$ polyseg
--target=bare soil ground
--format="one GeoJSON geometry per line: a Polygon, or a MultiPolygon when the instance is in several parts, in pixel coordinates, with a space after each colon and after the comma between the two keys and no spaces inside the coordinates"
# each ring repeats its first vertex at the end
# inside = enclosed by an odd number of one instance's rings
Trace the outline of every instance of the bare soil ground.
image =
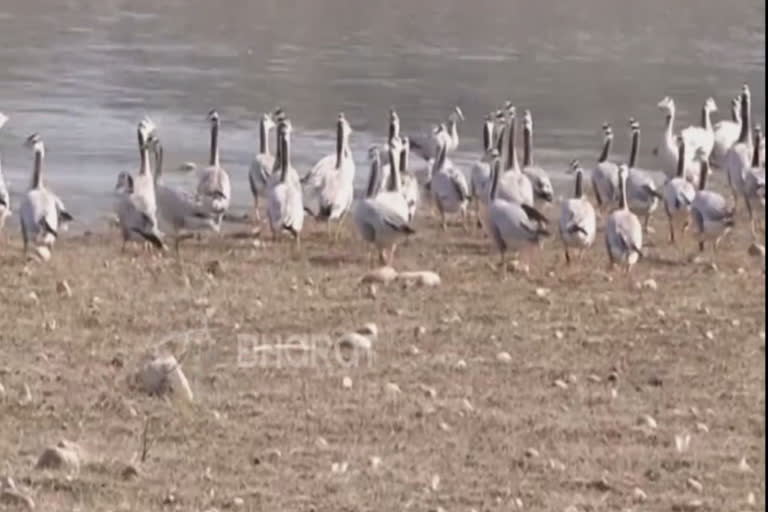
{"type": "MultiPolygon", "coordinates": [[[[398,249],[397,270],[435,270],[443,279],[440,287],[379,286],[375,294],[357,282],[368,268],[365,249],[351,232],[331,246],[322,227],[309,221],[300,258],[290,256],[290,243],[253,245],[250,240],[191,241],[182,247],[182,263],[169,254],[155,257],[135,247],[121,255],[118,233],[61,237],[48,264],[25,263],[13,225],[0,246],[0,424],[0,471],[30,492],[39,510],[257,510],[346,511],[431,510],[459,511],[558,510],[713,511],[762,509],[765,505],[765,420],[764,259],[748,255],[749,238],[743,221],[722,243],[715,268],[687,262],[666,240],[666,224],[657,213],[646,257],[629,281],[619,271],[609,275],[601,237],[583,263],[566,270],[556,238],[537,251],[529,275],[513,271],[501,282],[489,239],[476,232],[468,235],[457,226],[440,233],[434,219],[424,219],[414,240],[398,249]],[[272,343],[290,335],[337,336],[373,321],[380,329],[370,359],[361,358],[357,366],[320,358],[249,365],[241,350],[251,342],[272,343]],[[168,351],[180,358],[195,395],[193,403],[142,394],[129,384],[145,353],[168,351]],[[78,471],[35,470],[38,455],[61,439],[78,442],[90,455],[78,471]],[[115,461],[134,463],[139,475],[124,479],[115,461]],[[71,298],[56,290],[61,279],[71,286],[71,298]],[[145,428],[149,447],[146,459],[140,462],[145,428]],[[649,279],[656,281],[657,289],[635,286],[649,279]]],[[[688,255],[696,248],[686,236],[688,255]]]]}

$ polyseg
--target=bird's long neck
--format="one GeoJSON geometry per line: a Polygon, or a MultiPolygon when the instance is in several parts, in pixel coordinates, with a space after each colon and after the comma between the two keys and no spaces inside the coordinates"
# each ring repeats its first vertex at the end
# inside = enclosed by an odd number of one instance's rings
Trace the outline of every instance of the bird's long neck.
{"type": "Polygon", "coordinates": [[[138,140],[140,156],[140,164],[139,175],[145,175],[149,174],[150,170],[149,163],[149,151],[143,134],[139,129],[138,134],[138,140]]]}
{"type": "Polygon", "coordinates": [[[34,154],[34,163],[32,181],[32,185],[31,183],[33,189],[38,189],[43,186],[42,171],[43,153],[40,149],[36,148],[34,154]]]}
{"type": "Polygon", "coordinates": [[[157,144],[155,151],[155,174],[154,178],[156,182],[161,179],[162,173],[163,161],[163,157],[164,153],[162,145],[157,144]]]}
{"type": "Polygon", "coordinates": [[[754,135],[753,151],[752,160],[752,167],[755,168],[759,167],[760,163],[760,152],[761,134],[758,130],[754,135]]]}
{"type": "Polygon", "coordinates": [[[447,152],[446,144],[443,143],[439,146],[437,156],[433,168],[433,173],[440,171],[444,166],[446,158],[446,150],[447,152]]]}
{"type": "Polygon", "coordinates": [[[609,155],[612,142],[612,137],[606,137],[604,143],[602,151],[598,159],[598,163],[602,163],[608,160],[609,155]]]}
{"type": "Polygon", "coordinates": [[[457,146],[459,141],[459,137],[457,127],[457,122],[455,119],[451,119],[448,124],[448,130],[450,138],[453,144],[457,146]]]}
{"type": "Polygon", "coordinates": [[[700,163],[699,184],[699,190],[705,190],[708,176],[709,172],[709,166],[707,160],[703,157],[700,163]]]}
{"type": "Polygon", "coordinates": [[[259,148],[260,154],[264,155],[268,155],[270,154],[268,142],[268,134],[267,123],[263,118],[260,123],[259,138],[259,148]]]}
{"type": "Polygon", "coordinates": [[[751,111],[750,105],[751,101],[748,94],[743,94],[741,102],[741,127],[739,139],[739,143],[747,143],[751,142],[751,111]]]}
{"type": "Polygon", "coordinates": [[[524,138],[524,167],[532,166],[533,164],[532,130],[532,126],[526,125],[523,132],[524,138]]]}
{"type": "Polygon", "coordinates": [[[219,133],[219,124],[218,120],[214,120],[211,127],[210,152],[209,165],[219,167],[219,143],[218,139],[219,133]]]}
{"type": "Polygon", "coordinates": [[[671,138],[673,135],[673,129],[675,114],[675,110],[673,106],[670,106],[669,110],[666,116],[665,125],[665,134],[667,138],[671,138]]]}
{"type": "Polygon", "coordinates": [[[493,149],[492,134],[493,127],[492,123],[486,122],[483,126],[483,149],[484,153],[488,153],[493,149]]]}
{"type": "Polygon", "coordinates": [[[514,169],[518,169],[519,167],[515,150],[515,140],[516,122],[513,118],[509,124],[508,139],[508,155],[507,159],[506,170],[514,169]]]}
{"type": "Polygon", "coordinates": [[[401,180],[400,175],[399,162],[395,152],[394,148],[390,147],[389,152],[390,165],[390,169],[389,182],[387,186],[387,190],[392,191],[399,191],[401,187],[401,180]]]}
{"type": "Polygon", "coordinates": [[[340,120],[337,124],[336,145],[336,169],[340,169],[343,156],[344,144],[343,127],[342,123],[340,120]]]}
{"type": "Polygon", "coordinates": [[[701,124],[703,129],[707,131],[712,131],[712,127],[711,118],[710,112],[707,106],[702,107],[702,113],[701,124]]]}
{"type": "Polygon", "coordinates": [[[399,160],[399,168],[401,176],[408,171],[409,149],[404,146],[400,153],[399,160]]]}
{"type": "Polygon", "coordinates": [[[498,190],[499,181],[501,172],[501,162],[500,158],[495,158],[497,159],[493,162],[492,173],[493,173],[492,177],[491,186],[489,190],[489,199],[491,202],[495,200],[497,196],[498,190]]]}
{"type": "Polygon", "coordinates": [[[369,198],[373,197],[376,191],[378,179],[380,164],[380,159],[377,151],[371,163],[368,185],[366,195],[369,198]]]}
{"type": "Polygon", "coordinates": [[[280,175],[281,182],[285,183],[287,179],[288,170],[290,165],[290,138],[288,134],[284,133],[282,137],[282,144],[281,167],[281,177],[280,175]]]}
{"type": "Polygon", "coordinates": [[[619,173],[619,208],[623,210],[627,210],[626,193],[626,177],[624,172],[619,173]]]}
{"type": "Polygon", "coordinates": [[[576,172],[575,184],[574,197],[577,199],[581,199],[583,196],[583,172],[580,167],[576,172]]]}
{"type": "Polygon", "coordinates": [[[629,165],[628,163],[629,168],[634,168],[636,164],[638,152],[639,145],[640,131],[638,130],[633,130],[632,137],[631,148],[629,158],[629,165]]]}
{"type": "Polygon", "coordinates": [[[679,179],[684,177],[685,161],[685,143],[680,143],[678,150],[678,155],[677,170],[676,175],[679,179]]]}

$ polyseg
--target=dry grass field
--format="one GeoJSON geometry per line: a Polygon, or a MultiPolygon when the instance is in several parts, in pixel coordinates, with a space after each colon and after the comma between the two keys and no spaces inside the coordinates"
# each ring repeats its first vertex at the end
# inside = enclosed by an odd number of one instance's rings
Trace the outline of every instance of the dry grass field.
{"type": "MultiPolygon", "coordinates": [[[[15,224],[5,231],[0,252],[0,476],[8,476],[36,502],[36,510],[128,510],[463,511],[719,511],[757,510],[765,507],[765,416],[765,260],[748,254],[749,239],[743,220],[721,245],[716,269],[704,263],[688,263],[666,240],[665,224],[659,211],[644,259],[628,281],[621,272],[609,274],[601,237],[583,263],[566,270],[556,238],[537,252],[529,274],[511,271],[503,282],[494,266],[499,259],[485,236],[453,226],[444,235],[434,219],[424,219],[415,238],[398,250],[397,270],[435,270],[443,279],[439,287],[404,286],[400,281],[372,290],[358,281],[369,268],[365,250],[351,231],[333,246],[327,242],[324,226],[308,221],[300,257],[290,256],[289,245],[233,239],[186,242],[179,262],[172,254],[152,255],[134,247],[121,254],[118,233],[62,236],[48,264],[24,263],[15,224]],[[249,344],[340,336],[371,321],[379,328],[371,353],[354,364],[305,352],[259,363],[242,357],[249,344]],[[145,395],[131,383],[146,353],[169,352],[179,358],[194,393],[194,401],[145,395]],[[34,469],[40,453],[63,439],[78,443],[86,453],[78,469],[34,469]],[[56,289],[58,281],[67,281],[72,295],[56,289]]],[[[8,498],[0,501],[0,510],[22,509],[8,498]]],[[[688,254],[696,248],[687,238],[688,254]]]]}

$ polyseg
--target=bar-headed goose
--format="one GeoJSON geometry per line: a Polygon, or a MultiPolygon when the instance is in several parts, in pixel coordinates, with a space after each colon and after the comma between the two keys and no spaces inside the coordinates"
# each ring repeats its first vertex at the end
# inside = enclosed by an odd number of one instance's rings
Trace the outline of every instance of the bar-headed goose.
{"type": "Polygon", "coordinates": [[[744,83],[741,98],[741,128],[738,140],[726,153],[724,159],[724,166],[728,177],[728,181],[733,193],[734,203],[734,210],[735,210],[739,197],[744,196],[745,186],[745,177],[748,170],[752,168],[753,152],[753,143],[751,131],[751,94],[748,86],[744,83]]]}
{"type": "Polygon", "coordinates": [[[422,158],[427,161],[433,158],[443,139],[445,140],[447,154],[454,152],[457,148],[459,144],[458,123],[464,120],[464,116],[462,110],[457,106],[451,111],[445,131],[437,127],[432,129],[427,135],[411,137],[411,150],[422,158]]]}
{"type": "Polygon", "coordinates": [[[628,172],[626,179],[626,186],[627,200],[630,210],[637,215],[643,218],[643,230],[647,231],[650,215],[655,211],[662,196],[650,174],[646,171],[636,167],[637,158],[639,150],[640,130],[639,124],[635,119],[630,119],[631,141],[631,148],[629,157],[628,172]]]}
{"type": "Polygon", "coordinates": [[[746,171],[744,181],[744,199],[747,206],[750,219],[751,231],[754,237],[755,233],[754,209],[764,212],[765,206],[765,167],[761,166],[760,157],[760,150],[763,140],[761,127],[757,124],[754,128],[753,156],[751,168],[746,171]]]}
{"type": "Polygon", "coordinates": [[[660,110],[665,113],[665,126],[659,146],[655,149],[660,165],[661,169],[670,180],[676,174],[677,164],[677,151],[676,136],[674,132],[674,124],[676,111],[674,99],[666,95],[657,105],[660,110]]]}
{"type": "Polygon", "coordinates": [[[328,222],[335,221],[339,222],[336,237],[340,232],[341,223],[351,207],[354,193],[353,184],[355,172],[355,165],[349,145],[349,139],[352,129],[342,112],[337,117],[336,130],[336,148],[335,152],[322,158],[309,172],[303,180],[308,194],[317,204],[317,210],[312,214],[315,218],[328,222]]]}
{"type": "Polygon", "coordinates": [[[480,209],[482,204],[487,204],[488,200],[488,190],[490,186],[492,170],[491,165],[493,158],[492,153],[494,153],[494,140],[493,140],[495,124],[494,114],[490,114],[486,116],[483,124],[482,133],[483,148],[479,159],[473,163],[470,173],[470,190],[472,198],[474,202],[474,209],[478,227],[482,227],[481,213],[480,209]]]}
{"type": "Polygon", "coordinates": [[[595,211],[592,205],[583,193],[583,170],[578,160],[571,161],[570,172],[575,173],[575,185],[574,196],[562,202],[561,207],[559,225],[559,233],[564,247],[566,263],[571,263],[569,248],[580,250],[580,260],[584,253],[594,242],[596,231],[596,218],[595,211]]]}
{"type": "Polygon", "coordinates": [[[399,240],[415,232],[411,226],[407,218],[399,208],[392,208],[391,202],[385,199],[390,192],[377,193],[379,186],[381,162],[378,147],[372,147],[369,152],[371,164],[366,196],[355,204],[354,215],[355,224],[362,239],[378,248],[380,263],[385,264],[391,263],[394,253],[395,244],[399,240]]]}
{"type": "Polygon", "coordinates": [[[682,130],[681,134],[686,140],[686,145],[692,150],[697,153],[700,147],[709,160],[714,144],[714,132],[711,120],[711,114],[717,111],[717,106],[713,98],[709,97],[705,102],[702,108],[701,126],[690,126],[682,130]]]}
{"type": "Polygon", "coordinates": [[[166,185],[163,181],[163,148],[159,138],[153,133],[150,137],[149,142],[154,154],[155,162],[154,174],[158,219],[163,226],[163,231],[167,231],[174,236],[176,252],[178,252],[181,241],[191,236],[192,232],[199,231],[207,231],[220,232],[220,217],[211,211],[195,196],[177,188],[166,185]]]}
{"type": "Polygon", "coordinates": [[[498,197],[505,200],[515,202],[522,205],[534,206],[534,190],[530,179],[521,171],[518,160],[516,150],[516,115],[514,106],[509,106],[507,110],[508,114],[508,120],[505,132],[507,133],[507,157],[503,172],[499,178],[499,182],[498,197]]]}
{"type": "Polygon", "coordinates": [[[682,136],[678,136],[678,167],[676,176],[666,182],[663,188],[664,207],[669,221],[670,237],[670,242],[675,243],[675,229],[678,227],[682,228],[688,222],[690,210],[696,193],[694,185],[689,181],[685,179],[685,169],[687,161],[685,140],[682,136]]]}
{"type": "Polygon", "coordinates": [[[43,142],[38,134],[33,134],[26,141],[25,145],[33,149],[34,153],[34,165],[31,185],[22,202],[20,210],[20,221],[25,253],[29,250],[29,243],[33,245],[38,256],[43,260],[48,260],[51,255],[51,250],[58,235],[58,224],[59,216],[57,211],[55,195],[44,186],[42,172],[45,150],[43,142]]]}
{"type": "Polygon", "coordinates": [[[209,166],[200,171],[198,180],[197,195],[209,211],[218,216],[218,220],[222,219],[229,207],[231,195],[231,187],[229,175],[224,168],[220,165],[219,148],[220,117],[217,111],[213,110],[206,116],[211,125],[209,166]]]}
{"type": "Polygon", "coordinates": [[[118,187],[123,193],[118,195],[115,207],[123,239],[122,251],[128,241],[147,241],[160,250],[165,248],[162,239],[163,235],[159,230],[157,220],[157,206],[154,181],[150,167],[149,157],[150,135],[155,129],[154,125],[149,119],[144,119],[139,123],[137,131],[140,160],[140,167],[137,175],[134,179],[128,173],[122,173],[118,178],[118,187]]]}
{"type": "Polygon", "coordinates": [[[626,195],[626,179],[628,172],[628,165],[620,164],[618,171],[619,184],[618,189],[618,208],[611,213],[607,220],[605,230],[605,242],[611,267],[615,264],[623,265],[628,273],[636,262],[642,257],[643,237],[642,225],[636,215],[629,210],[626,195]]]}
{"type": "Polygon", "coordinates": [[[303,226],[304,216],[304,211],[302,191],[296,177],[290,176],[298,174],[291,164],[290,151],[292,126],[289,120],[285,119],[278,124],[278,139],[280,146],[279,162],[280,162],[279,180],[270,185],[268,192],[268,202],[267,209],[269,224],[275,242],[280,232],[287,231],[294,237],[297,249],[300,248],[300,234],[303,226]]]}
{"type": "Polygon", "coordinates": [[[724,167],[724,157],[730,147],[734,145],[738,140],[741,129],[741,96],[739,95],[731,101],[731,112],[732,116],[731,120],[725,119],[718,122],[714,125],[714,143],[711,157],[711,161],[719,168],[724,167]]]}
{"type": "Polygon", "coordinates": [[[261,118],[259,124],[259,152],[254,157],[249,170],[249,182],[254,202],[255,218],[257,222],[260,218],[258,203],[259,196],[263,196],[266,192],[275,162],[275,157],[270,153],[269,144],[269,133],[276,126],[274,121],[269,113],[264,113],[261,118]]]}
{"type": "Polygon", "coordinates": [[[402,192],[406,200],[408,208],[408,222],[412,223],[419,205],[421,194],[419,181],[413,172],[411,172],[409,165],[410,141],[408,137],[401,137],[402,145],[400,156],[400,174],[402,182],[402,192]]]}
{"type": "Polygon", "coordinates": [[[613,162],[609,160],[610,152],[613,140],[613,130],[609,123],[603,123],[603,146],[596,165],[591,174],[591,180],[596,202],[598,208],[606,207],[610,207],[616,199],[618,191],[618,166],[613,162]]]}
{"type": "Polygon", "coordinates": [[[526,110],[524,114],[523,131],[524,155],[522,172],[528,177],[531,182],[536,199],[552,203],[554,195],[552,184],[548,174],[542,167],[534,163],[533,154],[533,122],[530,110],[526,110]]]}
{"type": "MultiPolygon", "coordinates": [[[[11,214],[11,206],[9,193],[3,174],[1,166],[0,167],[0,231],[2,231],[6,220],[11,214]]],[[[8,121],[8,117],[2,113],[0,113],[0,129],[8,121]]]]}
{"type": "Polygon", "coordinates": [[[719,193],[706,189],[706,182],[709,171],[709,164],[702,149],[695,157],[700,160],[701,169],[699,175],[699,186],[691,206],[691,216],[694,228],[693,235],[699,242],[699,251],[703,253],[705,241],[713,241],[713,257],[721,238],[734,226],[733,210],[728,208],[725,198],[719,193]]]}
{"type": "Polygon", "coordinates": [[[487,231],[500,253],[500,270],[502,274],[506,275],[506,254],[508,250],[521,252],[525,249],[532,246],[538,246],[541,240],[550,235],[545,226],[547,222],[547,218],[532,206],[521,204],[501,198],[498,194],[502,172],[501,160],[498,154],[494,153],[494,157],[491,185],[489,189],[488,205],[485,224],[487,231]]]}
{"type": "Polygon", "coordinates": [[[460,213],[466,229],[466,222],[467,208],[470,195],[467,181],[464,175],[452,162],[447,159],[447,151],[448,137],[439,136],[437,148],[433,167],[431,171],[430,191],[434,199],[441,217],[441,226],[443,230],[447,229],[446,213],[460,213]]]}

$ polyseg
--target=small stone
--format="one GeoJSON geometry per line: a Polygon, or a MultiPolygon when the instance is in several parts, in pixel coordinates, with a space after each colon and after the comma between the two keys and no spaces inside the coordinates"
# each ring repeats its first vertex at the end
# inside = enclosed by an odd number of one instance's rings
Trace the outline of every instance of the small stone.
{"type": "Polygon", "coordinates": [[[518,497],[517,497],[515,498],[514,498],[513,502],[518,510],[523,510],[523,506],[524,506],[522,499],[518,497]]]}
{"type": "Polygon", "coordinates": [[[337,474],[341,474],[346,473],[346,472],[348,468],[348,462],[344,461],[343,461],[339,463],[333,463],[331,469],[333,473],[337,474]]]}
{"type": "Polygon", "coordinates": [[[439,427],[441,431],[447,432],[451,430],[451,428],[446,422],[442,421],[438,423],[438,429],[439,427]]]}
{"type": "Polygon", "coordinates": [[[328,448],[328,443],[326,439],[322,437],[318,437],[315,442],[315,445],[317,448],[322,450],[328,448]]]}
{"type": "Polygon", "coordinates": [[[33,398],[30,387],[25,383],[22,389],[22,395],[19,401],[20,405],[27,405],[32,404],[33,398]]]}
{"type": "Polygon", "coordinates": [[[353,384],[351,378],[347,376],[344,376],[342,380],[342,387],[346,389],[351,389],[353,384]]]}
{"type": "Polygon", "coordinates": [[[339,342],[339,347],[343,349],[352,350],[359,350],[365,352],[372,350],[372,341],[370,337],[356,332],[352,332],[343,336],[339,342]]]}
{"type": "Polygon", "coordinates": [[[512,361],[512,356],[507,352],[503,351],[498,353],[496,358],[498,362],[504,363],[508,363],[512,361]]]}
{"type": "Polygon", "coordinates": [[[6,396],[6,392],[5,388],[1,382],[0,383],[0,399],[2,399],[6,396]]]}
{"type": "Polygon", "coordinates": [[[756,500],[755,495],[753,492],[749,492],[746,499],[746,503],[751,506],[755,505],[756,504],[756,500]]]}
{"type": "Polygon", "coordinates": [[[207,263],[205,269],[206,269],[206,273],[212,276],[216,277],[220,276],[223,272],[223,268],[222,263],[218,260],[212,260],[207,263]]]}
{"type": "Polygon", "coordinates": [[[666,313],[663,309],[657,308],[656,311],[656,315],[661,318],[665,318],[666,317],[666,313]]]}
{"type": "Polygon", "coordinates": [[[541,288],[536,288],[535,292],[538,298],[543,298],[550,294],[550,290],[546,288],[542,288],[540,287],[541,288]]]}
{"type": "Polygon", "coordinates": [[[5,488],[0,491],[0,504],[11,507],[15,510],[22,508],[29,510],[35,510],[35,503],[29,495],[15,488],[5,488]]]}
{"type": "Polygon", "coordinates": [[[736,272],[738,275],[742,275],[746,273],[746,270],[742,267],[738,267],[736,272]]]}
{"type": "Polygon", "coordinates": [[[556,339],[561,340],[564,338],[564,334],[562,331],[558,330],[556,330],[554,334],[556,339]]]}
{"type": "Polygon", "coordinates": [[[611,371],[608,376],[607,378],[609,382],[613,382],[614,383],[618,382],[619,378],[619,376],[618,372],[614,371],[611,371]]]}
{"type": "Polygon", "coordinates": [[[675,443],[676,449],[678,453],[683,453],[687,451],[689,447],[691,438],[690,434],[685,433],[675,436],[675,443]]]}
{"type": "Polygon", "coordinates": [[[687,481],[687,485],[697,492],[701,493],[702,491],[703,493],[703,485],[697,480],[693,478],[689,478],[687,481]]]}
{"type": "Polygon", "coordinates": [[[740,460],[738,467],[739,471],[744,472],[752,472],[752,468],[751,467],[748,463],[746,459],[746,457],[742,457],[740,460]]]}
{"type": "Polygon", "coordinates": [[[597,383],[601,383],[602,381],[601,377],[595,374],[591,374],[587,377],[590,382],[597,383]]]}
{"type": "Polygon", "coordinates": [[[30,291],[27,296],[27,301],[31,304],[35,305],[39,304],[40,301],[38,296],[35,291],[30,291]]]}
{"type": "Polygon", "coordinates": [[[636,503],[642,503],[646,501],[647,499],[647,495],[641,488],[637,487],[633,490],[633,501],[636,503]]]}
{"type": "Polygon", "coordinates": [[[473,412],[474,411],[474,407],[473,406],[469,400],[465,398],[465,399],[462,400],[462,405],[465,410],[469,412],[473,412]]]}
{"type": "Polygon", "coordinates": [[[419,326],[414,329],[414,336],[417,338],[421,338],[426,335],[427,331],[426,327],[422,326],[419,326]]]}
{"type": "Polygon", "coordinates": [[[708,330],[708,331],[705,332],[705,336],[708,340],[712,341],[715,337],[713,332],[708,330]]]}
{"type": "Polygon", "coordinates": [[[439,488],[440,484],[440,478],[438,474],[434,474],[431,479],[430,484],[430,488],[433,492],[437,492],[439,488]]]}
{"type": "Polygon", "coordinates": [[[655,419],[651,416],[647,414],[642,416],[638,419],[638,423],[643,424],[652,429],[657,429],[658,425],[655,419]]]}
{"type": "Polygon", "coordinates": [[[131,480],[139,476],[139,472],[137,467],[133,464],[129,463],[124,465],[120,471],[120,475],[121,479],[126,480],[131,480]]]}
{"type": "Polygon", "coordinates": [[[391,382],[388,382],[384,387],[385,392],[390,396],[396,396],[400,394],[401,394],[401,390],[399,386],[395,383],[391,382]]]}
{"type": "Polygon", "coordinates": [[[525,456],[528,458],[538,458],[540,454],[539,453],[535,448],[527,448],[525,452],[525,456]]]}
{"type": "Polygon", "coordinates": [[[243,498],[240,497],[236,497],[232,499],[232,504],[234,508],[242,508],[245,504],[245,502],[243,498]]]}
{"type": "Polygon", "coordinates": [[[436,398],[437,394],[436,388],[428,386],[422,384],[422,385],[419,386],[420,388],[424,393],[426,397],[432,399],[436,398]]]}
{"type": "Polygon", "coordinates": [[[136,382],[143,391],[151,395],[162,395],[168,393],[180,396],[190,402],[193,400],[193,394],[191,388],[187,379],[181,368],[181,366],[173,355],[168,354],[156,357],[147,361],[141,369],[136,373],[136,382]]]}
{"type": "Polygon", "coordinates": [[[68,298],[72,297],[72,291],[70,286],[66,280],[62,280],[57,282],[56,287],[57,293],[62,296],[68,298]]]}
{"type": "Polygon", "coordinates": [[[455,312],[450,315],[445,316],[441,318],[442,323],[447,324],[461,323],[462,320],[461,317],[455,312]]]}
{"type": "Polygon", "coordinates": [[[642,286],[643,288],[648,290],[655,291],[658,289],[658,285],[654,279],[648,279],[644,281],[643,280],[642,286]]]}
{"type": "Polygon", "coordinates": [[[66,440],[62,440],[55,446],[46,448],[40,456],[36,464],[36,469],[52,469],[56,470],[60,469],[77,471],[80,467],[83,451],[77,444],[66,440]]]}
{"type": "Polygon", "coordinates": [[[561,471],[565,471],[566,467],[565,468],[565,464],[560,461],[559,460],[550,458],[548,461],[549,466],[552,470],[561,471]]]}
{"type": "Polygon", "coordinates": [[[698,509],[702,507],[704,503],[700,500],[698,499],[694,499],[687,502],[686,507],[687,509],[692,510],[698,509]]]}
{"type": "Polygon", "coordinates": [[[369,464],[371,468],[375,470],[379,468],[382,462],[381,458],[377,456],[373,456],[369,458],[369,464]]]}
{"type": "Polygon", "coordinates": [[[569,386],[568,385],[564,380],[560,379],[556,379],[554,382],[554,385],[559,388],[565,390],[567,390],[569,386]]]}
{"type": "Polygon", "coordinates": [[[740,322],[738,319],[732,319],[731,321],[731,325],[734,327],[739,327],[741,323],[740,322]]]}
{"type": "Polygon", "coordinates": [[[457,361],[455,367],[459,370],[463,370],[467,368],[467,364],[465,360],[463,359],[461,359],[457,361]]]}
{"type": "Polygon", "coordinates": [[[697,422],[696,425],[697,430],[700,432],[704,433],[708,433],[709,432],[709,428],[708,427],[705,423],[701,422],[697,422]]]}
{"type": "Polygon", "coordinates": [[[753,242],[748,249],[748,254],[752,256],[764,258],[765,256],[765,248],[763,245],[756,242],[753,242]]]}
{"type": "Polygon", "coordinates": [[[513,272],[527,274],[530,272],[530,268],[528,264],[523,263],[518,260],[513,260],[510,265],[510,270],[513,272]]]}
{"type": "Polygon", "coordinates": [[[616,399],[618,395],[618,390],[615,388],[611,388],[610,392],[611,398],[612,399],[616,399]]]}
{"type": "Polygon", "coordinates": [[[417,346],[413,345],[412,344],[409,348],[409,354],[413,356],[416,356],[420,354],[422,352],[421,351],[417,346]]]}

